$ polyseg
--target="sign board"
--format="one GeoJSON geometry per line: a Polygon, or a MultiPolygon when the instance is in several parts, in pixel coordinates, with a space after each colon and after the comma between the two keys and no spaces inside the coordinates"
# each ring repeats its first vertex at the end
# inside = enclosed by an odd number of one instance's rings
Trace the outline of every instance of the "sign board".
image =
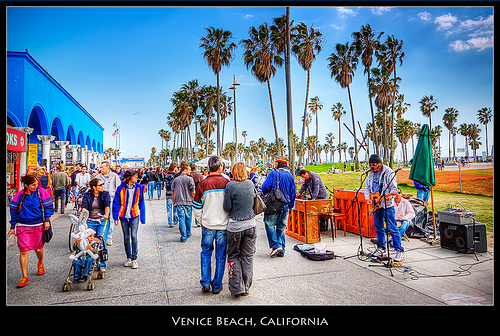
{"type": "Polygon", "coordinates": [[[27,171],[28,173],[32,173],[34,172],[34,168],[38,166],[38,148],[37,144],[29,144],[28,147],[28,156],[27,171]]]}
{"type": "Polygon", "coordinates": [[[7,151],[27,152],[26,151],[26,133],[10,127],[6,128],[7,151]]]}

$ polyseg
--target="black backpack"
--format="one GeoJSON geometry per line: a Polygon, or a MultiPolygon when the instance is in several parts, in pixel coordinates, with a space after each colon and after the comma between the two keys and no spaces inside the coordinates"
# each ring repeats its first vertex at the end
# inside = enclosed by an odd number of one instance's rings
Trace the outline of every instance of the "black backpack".
{"type": "Polygon", "coordinates": [[[265,214],[272,215],[280,213],[286,205],[287,201],[285,197],[279,188],[279,170],[276,170],[276,186],[267,193],[261,196],[262,199],[266,206],[265,214]]]}

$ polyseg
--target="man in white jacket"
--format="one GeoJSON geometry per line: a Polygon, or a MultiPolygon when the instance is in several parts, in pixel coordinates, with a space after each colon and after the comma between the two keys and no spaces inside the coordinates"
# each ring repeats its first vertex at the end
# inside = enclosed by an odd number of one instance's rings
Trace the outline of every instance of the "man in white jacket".
{"type": "Polygon", "coordinates": [[[110,223],[114,223],[114,219],[112,215],[112,209],[114,196],[117,188],[121,185],[121,181],[119,176],[115,172],[111,171],[109,162],[103,161],[101,164],[100,174],[95,177],[103,181],[103,190],[108,192],[110,196],[111,202],[110,207],[110,211],[107,228],[107,234],[103,233],[104,238],[105,236],[107,246],[112,246],[112,239],[113,229],[114,225],[110,225],[110,223]]]}
{"type": "Polygon", "coordinates": [[[398,194],[394,197],[395,207],[395,216],[396,222],[400,222],[401,224],[399,228],[399,233],[402,238],[408,228],[412,219],[416,216],[413,208],[410,202],[402,197],[401,189],[398,188],[398,194]]]}

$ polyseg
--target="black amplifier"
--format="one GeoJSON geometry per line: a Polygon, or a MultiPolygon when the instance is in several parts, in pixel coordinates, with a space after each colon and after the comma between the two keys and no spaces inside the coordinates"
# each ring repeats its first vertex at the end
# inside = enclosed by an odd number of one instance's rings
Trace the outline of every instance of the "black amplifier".
{"type": "Polygon", "coordinates": [[[444,222],[440,219],[439,229],[440,227],[440,239],[441,247],[448,249],[466,253],[474,252],[473,247],[475,247],[475,252],[481,253],[487,251],[486,228],[485,224],[477,222],[473,223],[463,224],[444,222]],[[475,232],[472,231],[475,226],[475,232]]]}

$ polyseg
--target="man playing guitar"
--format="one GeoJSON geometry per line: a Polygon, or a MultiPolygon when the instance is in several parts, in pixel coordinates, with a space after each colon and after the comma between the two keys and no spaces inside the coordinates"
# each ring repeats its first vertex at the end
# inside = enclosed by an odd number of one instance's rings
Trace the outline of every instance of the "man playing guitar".
{"type": "Polygon", "coordinates": [[[394,173],[388,166],[383,165],[382,160],[376,153],[369,157],[370,170],[366,181],[366,185],[364,190],[366,202],[370,207],[374,206],[374,201],[370,196],[373,194],[378,195],[375,203],[380,203],[380,206],[375,205],[373,213],[374,224],[377,238],[377,248],[374,253],[374,256],[383,257],[386,255],[385,248],[385,230],[384,223],[387,219],[387,231],[391,234],[393,241],[393,245],[396,251],[396,255],[394,261],[399,262],[404,259],[404,250],[401,244],[401,237],[395,219],[395,215],[394,202],[393,197],[389,194],[397,194],[398,190],[396,181],[393,177],[394,173]],[[386,197],[381,197],[386,194],[386,197]]]}

